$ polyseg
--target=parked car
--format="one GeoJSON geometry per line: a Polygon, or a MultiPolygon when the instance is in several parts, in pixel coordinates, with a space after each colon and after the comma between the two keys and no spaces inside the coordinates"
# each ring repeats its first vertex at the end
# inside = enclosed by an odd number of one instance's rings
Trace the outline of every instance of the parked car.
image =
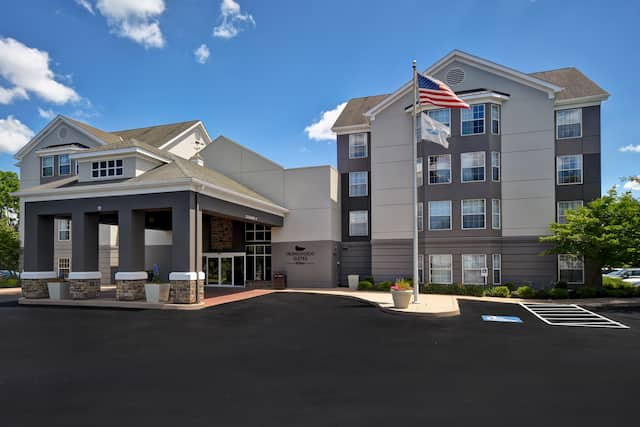
{"type": "Polygon", "coordinates": [[[637,268],[623,268],[612,272],[607,274],[607,276],[612,277],[624,279],[633,278],[640,278],[640,268],[635,267],[637,268]]]}
{"type": "Polygon", "coordinates": [[[17,277],[18,273],[14,271],[8,270],[0,270],[0,279],[8,279],[13,277],[17,277]]]}
{"type": "Polygon", "coordinates": [[[634,277],[636,278],[631,278],[623,279],[624,282],[630,283],[635,286],[640,286],[640,277],[634,277]]]}

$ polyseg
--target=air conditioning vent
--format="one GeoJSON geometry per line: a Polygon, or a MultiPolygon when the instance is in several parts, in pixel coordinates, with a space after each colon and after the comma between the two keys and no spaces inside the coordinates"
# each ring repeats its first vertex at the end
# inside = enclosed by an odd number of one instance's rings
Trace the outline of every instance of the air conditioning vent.
{"type": "Polygon", "coordinates": [[[58,132],[58,136],[63,139],[67,137],[68,135],[68,128],[63,126],[63,127],[60,128],[58,132]]]}
{"type": "Polygon", "coordinates": [[[455,86],[460,84],[464,81],[465,77],[465,73],[463,69],[456,67],[457,68],[452,68],[447,71],[445,77],[446,83],[450,86],[455,86]]]}

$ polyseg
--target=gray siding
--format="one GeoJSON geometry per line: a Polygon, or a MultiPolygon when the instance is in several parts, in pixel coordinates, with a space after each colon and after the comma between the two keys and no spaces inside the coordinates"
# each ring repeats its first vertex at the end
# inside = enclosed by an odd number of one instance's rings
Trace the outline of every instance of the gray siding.
{"type": "Polygon", "coordinates": [[[412,239],[383,239],[381,240],[372,240],[371,244],[372,256],[372,274],[376,281],[394,280],[400,277],[412,277],[412,239]]]}
{"type": "Polygon", "coordinates": [[[350,275],[355,274],[359,275],[361,279],[372,274],[371,244],[368,242],[342,242],[340,271],[341,283],[345,287],[348,283],[347,276],[350,275]]]}

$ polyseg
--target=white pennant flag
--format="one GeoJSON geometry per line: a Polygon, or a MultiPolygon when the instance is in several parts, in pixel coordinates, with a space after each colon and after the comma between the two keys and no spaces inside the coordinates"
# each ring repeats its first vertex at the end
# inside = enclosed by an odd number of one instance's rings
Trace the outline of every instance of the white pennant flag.
{"type": "Polygon", "coordinates": [[[449,147],[448,137],[451,135],[450,128],[434,119],[427,114],[421,113],[420,116],[420,127],[419,140],[424,141],[424,140],[436,143],[446,148],[449,147]]]}

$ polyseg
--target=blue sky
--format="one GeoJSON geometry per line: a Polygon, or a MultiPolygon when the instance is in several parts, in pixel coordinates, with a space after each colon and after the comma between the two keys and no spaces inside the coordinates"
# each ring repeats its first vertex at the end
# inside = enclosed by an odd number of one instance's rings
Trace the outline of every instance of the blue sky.
{"type": "Polygon", "coordinates": [[[203,119],[211,136],[224,134],[288,167],[318,164],[335,164],[335,142],[311,140],[304,128],[321,119],[323,113],[354,97],[392,92],[410,78],[410,61],[415,58],[421,70],[456,48],[525,72],[576,66],[612,95],[602,108],[603,189],[620,182],[620,177],[640,174],[640,140],[628,123],[637,121],[632,104],[640,95],[636,77],[640,65],[636,29],[640,6],[630,1],[485,0],[431,1],[426,0],[362,1],[328,0],[320,1],[198,0],[18,0],[3,6],[0,16],[0,151],[0,169],[13,169],[14,136],[38,132],[48,121],[47,114],[64,113],[109,131],[193,119],[203,119]],[[637,151],[620,152],[621,146],[639,146],[637,151]],[[204,43],[200,58],[193,54],[204,43]]]}

